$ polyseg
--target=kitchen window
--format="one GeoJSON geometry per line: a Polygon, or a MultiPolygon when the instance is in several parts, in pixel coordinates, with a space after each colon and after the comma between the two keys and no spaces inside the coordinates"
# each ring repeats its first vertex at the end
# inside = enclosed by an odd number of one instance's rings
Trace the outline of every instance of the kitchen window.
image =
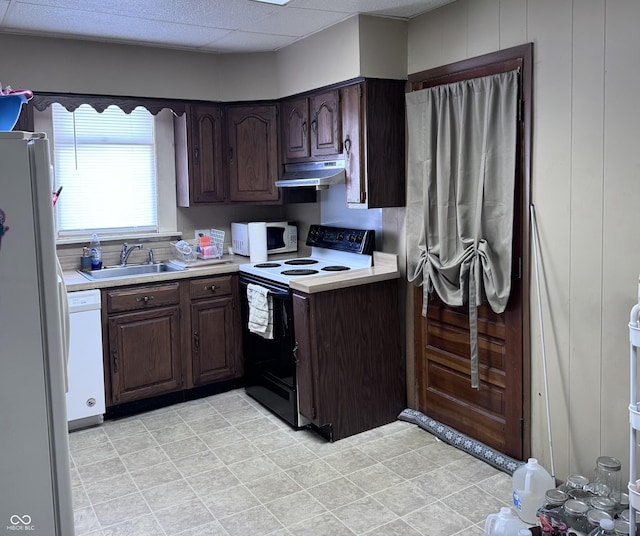
{"type": "Polygon", "coordinates": [[[58,238],[63,241],[84,238],[96,231],[101,237],[110,236],[129,237],[176,233],[175,169],[173,139],[173,113],[168,109],[160,110],[154,115],[141,106],[126,112],[113,104],[100,111],[88,104],[83,104],[70,111],[60,104],[54,103],[45,110],[34,114],[35,129],[47,132],[51,142],[51,157],[54,174],[54,190],[63,187],[60,198],[56,205],[56,219],[58,238]]]}

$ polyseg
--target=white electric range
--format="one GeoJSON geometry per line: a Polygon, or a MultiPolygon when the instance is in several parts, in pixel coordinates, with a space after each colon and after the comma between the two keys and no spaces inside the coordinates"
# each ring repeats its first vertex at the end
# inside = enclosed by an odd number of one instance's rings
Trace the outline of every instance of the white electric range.
{"type": "Polygon", "coordinates": [[[306,243],[311,249],[311,254],[306,257],[298,257],[289,259],[259,263],[241,265],[239,269],[241,273],[253,276],[287,287],[290,281],[297,278],[319,276],[368,267],[372,266],[372,255],[375,239],[375,230],[361,230],[315,225],[311,225],[306,243]]]}
{"type": "Polygon", "coordinates": [[[296,429],[309,423],[298,411],[298,391],[292,290],[288,287],[291,281],[306,278],[317,278],[372,266],[372,255],[375,239],[375,231],[340,228],[312,224],[305,244],[311,247],[311,256],[259,263],[240,265],[240,277],[245,383],[246,393],[296,429]],[[249,330],[248,323],[251,307],[248,296],[251,285],[257,285],[267,289],[271,307],[271,337],[267,338],[249,330]]]}

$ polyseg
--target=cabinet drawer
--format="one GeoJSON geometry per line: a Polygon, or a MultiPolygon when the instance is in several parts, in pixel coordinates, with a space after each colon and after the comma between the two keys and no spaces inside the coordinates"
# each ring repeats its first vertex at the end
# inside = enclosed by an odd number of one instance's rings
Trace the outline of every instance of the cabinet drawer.
{"type": "Polygon", "coordinates": [[[233,276],[225,276],[221,277],[215,277],[198,279],[190,281],[190,298],[193,299],[207,298],[219,296],[230,295],[232,292],[232,284],[233,276]]]}
{"type": "Polygon", "coordinates": [[[168,284],[139,287],[124,289],[116,289],[107,291],[107,309],[108,313],[113,313],[152,308],[169,305],[179,304],[180,300],[179,289],[179,283],[172,283],[168,284]]]}

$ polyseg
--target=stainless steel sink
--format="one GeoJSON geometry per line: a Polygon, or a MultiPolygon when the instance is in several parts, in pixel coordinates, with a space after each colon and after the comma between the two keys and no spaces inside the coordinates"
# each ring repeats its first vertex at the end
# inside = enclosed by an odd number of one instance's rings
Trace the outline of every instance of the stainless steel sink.
{"type": "Polygon", "coordinates": [[[100,270],[94,270],[87,272],[79,272],[85,277],[90,280],[101,280],[146,275],[150,275],[167,272],[181,271],[185,269],[171,264],[163,263],[156,263],[154,264],[133,265],[121,266],[116,266],[106,267],[100,270]]]}

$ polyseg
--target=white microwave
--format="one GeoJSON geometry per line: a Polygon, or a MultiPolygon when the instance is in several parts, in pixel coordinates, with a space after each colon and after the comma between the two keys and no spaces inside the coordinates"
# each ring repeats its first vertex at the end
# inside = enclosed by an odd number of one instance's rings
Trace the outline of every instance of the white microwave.
{"type": "MultiPolygon", "coordinates": [[[[297,227],[296,222],[288,221],[266,222],[266,249],[268,254],[276,254],[290,252],[296,252],[298,248],[298,244],[297,227]]],[[[250,244],[248,222],[231,222],[232,246],[234,254],[246,256],[250,256],[251,244],[250,244]]]]}

